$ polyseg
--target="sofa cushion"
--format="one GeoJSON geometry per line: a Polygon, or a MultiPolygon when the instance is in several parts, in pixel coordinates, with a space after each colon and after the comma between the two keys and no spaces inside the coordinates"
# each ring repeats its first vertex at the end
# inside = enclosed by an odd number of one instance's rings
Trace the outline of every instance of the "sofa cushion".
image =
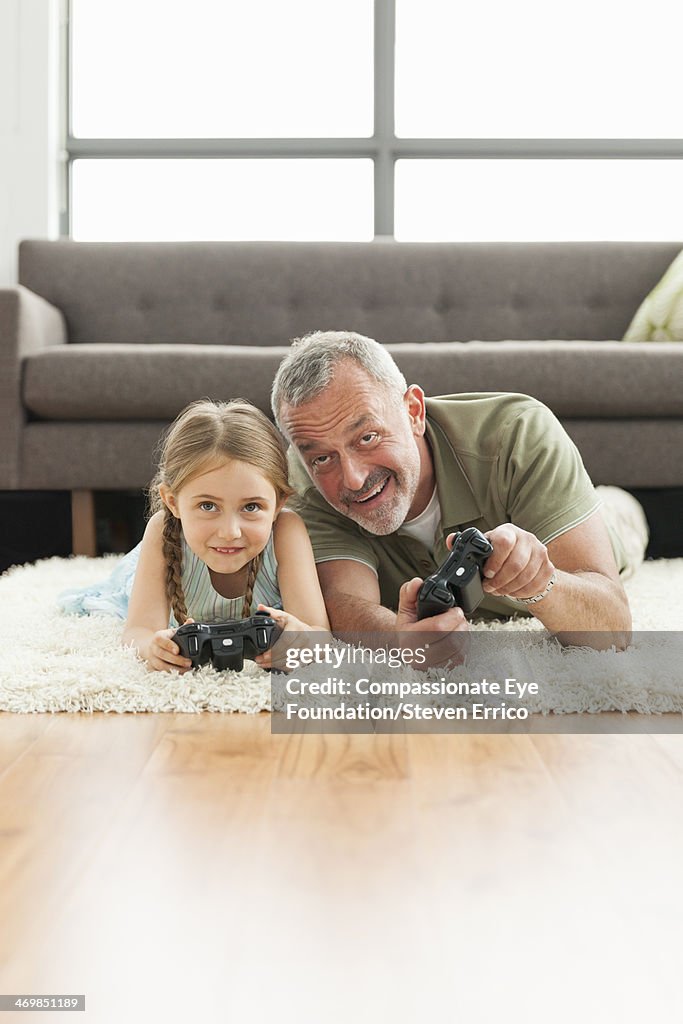
{"type": "Polygon", "coordinates": [[[664,344],[625,347],[621,342],[567,341],[543,341],[509,341],[492,344],[479,342],[387,346],[400,366],[409,383],[419,383],[428,395],[488,391],[505,391],[529,394],[543,402],[558,416],[569,418],[662,418],[683,415],[683,351],[664,344]]]}
{"type": "MultiPolygon", "coordinates": [[[[599,418],[622,417],[666,418],[683,415],[683,349],[655,343],[644,348],[613,342],[506,341],[493,344],[486,342],[415,343],[387,346],[410,383],[419,383],[428,395],[486,391],[510,391],[531,394],[549,406],[558,416],[599,418]]],[[[252,348],[248,346],[83,344],[49,349],[25,358],[23,370],[23,401],[33,417],[50,420],[172,420],[187,403],[206,396],[216,399],[245,397],[268,414],[272,380],[287,347],[252,348]]]]}
{"type": "Polygon", "coordinates": [[[107,243],[35,240],[20,243],[18,281],[64,311],[71,343],[190,344],[277,346],[313,329],[351,329],[385,342],[528,339],[621,339],[638,303],[661,277],[682,245],[678,243],[559,242],[555,243],[413,243],[379,239],[372,242],[249,242],[107,243]]]}
{"type": "Polygon", "coordinates": [[[652,291],[646,297],[637,311],[623,339],[625,341],[667,342],[672,341],[683,341],[683,252],[681,252],[652,291]]]}
{"type": "Polygon", "coordinates": [[[63,346],[63,360],[50,360],[48,350],[24,360],[24,406],[38,418],[53,420],[160,420],[173,418],[191,401],[205,397],[220,399],[245,397],[266,413],[270,413],[270,387],[277,368],[287,349],[274,347],[260,349],[246,346],[84,344],[63,346]]]}
{"type": "MultiPolygon", "coordinates": [[[[26,425],[22,442],[22,464],[19,486],[26,490],[39,489],[58,490],[85,488],[109,490],[147,487],[155,472],[154,456],[161,435],[168,423],[152,420],[122,422],[101,422],[96,425],[89,421],[34,422],[26,425]]],[[[562,423],[578,447],[585,465],[594,483],[609,483],[624,487],[662,488],[679,486],[683,473],[683,418],[673,419],[567,419],[562,423]]]]}

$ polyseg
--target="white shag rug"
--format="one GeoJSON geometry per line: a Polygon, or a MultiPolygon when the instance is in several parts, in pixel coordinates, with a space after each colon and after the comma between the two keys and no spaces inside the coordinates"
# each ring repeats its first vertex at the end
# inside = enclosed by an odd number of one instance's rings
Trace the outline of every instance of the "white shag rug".
{"type": "MultiPolygon", "coordinates": [[[[215,671],[210,665],[186,674],[149,671],[136,654],[120,645],[121,620],[101,615],[84,617],[65,615],[56,607],[56,595],[63,589],[93,583],[109,575],[121,556],[55,558],[9,569],[0,578],[0,712],[255,712],[270,710],[270,677],[248,660],[242,673],[215,671]]],[[[683,712],[683,666],[679,633],[683,623],[683,559],[647,561],[626,585],[633,613],[635,643],[626,652],[561,649],[534,618],[482,625],[476,629],[512,631],[523,637],[523,663],[547,681],[539,698],[524,702],[531,712],[562,713],[630,710],[646,713],[683,712]],[[669,638],[660,634],[656,670],[652,664],[651,647],[644,642],[648,631],[669,631],[669,638]]],[[[412,669],[405,669],[407,679],[422,677],[412,669]]],[[[469,678],[477,678],[477,666],[469,666],[469,678]]]]}

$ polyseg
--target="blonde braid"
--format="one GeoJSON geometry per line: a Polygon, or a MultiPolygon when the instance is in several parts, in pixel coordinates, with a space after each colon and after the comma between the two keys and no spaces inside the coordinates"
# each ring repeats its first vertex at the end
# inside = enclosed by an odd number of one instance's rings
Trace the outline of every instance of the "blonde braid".
{"type": "Polygon", "coordinates": [[[181,580],[182,564],[181,522],[171,513],[170,509],[166,508],[162,535],[163,539],[163,553],[167,566],[167,576],[166,587],[167,595],[171,603],[173,613],[178,624],[182,625],[188,617],[181,580]]]}
{"type": "Polygon", "coordinates": [[[252,559],[249,565],[244,601],[242,611],[242,618],[246,618],[250,616],[254,588],[256,579],[260,566],[262,558],[262,553],[260,553],[252,559]]]}

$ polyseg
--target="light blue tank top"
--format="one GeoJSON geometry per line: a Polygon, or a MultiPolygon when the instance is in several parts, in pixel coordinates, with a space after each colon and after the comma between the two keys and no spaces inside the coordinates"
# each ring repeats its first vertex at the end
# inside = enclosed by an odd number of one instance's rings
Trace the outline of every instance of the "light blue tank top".
{"type": "MultiPolygon", "coordinates": [[[[67,613],[83,615],[90,614],[103,614],[114,615],[125,620],[128,613],[128,605],[138,563],[142,541],[136,547],[126,554],[108,578],[91,585],[63,591],[57,596],[57,604],[67,613]]],[[[181,578],[188,616],[198,622],[222,621],[242,618],[243,596],[231,599],[222,596],[213,588],[208,567],[189,549],[183,536],[183,562],[181,578]]],[[[262,556],[253,591],[252,604],[252,615],[260,602],[276,609],[282,607],[277,577],[277,564],[272,532],[262,556]]],[[[178,624],[171,612],[169,626],[175,628],[178,624]]]]}

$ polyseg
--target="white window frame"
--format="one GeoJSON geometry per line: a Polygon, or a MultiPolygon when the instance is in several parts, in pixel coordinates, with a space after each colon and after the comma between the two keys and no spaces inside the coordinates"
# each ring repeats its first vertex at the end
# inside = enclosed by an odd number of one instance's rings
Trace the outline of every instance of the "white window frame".
{"type": "Polygon", "coordinates": [[[522,160],[595,159],[640,159],[655,160],[683,158],[683,139],[507,139],[397,138],[394,131],[395,19],[395,0],[374,0],[374,134],[371,138],[243,139],[237,138],[163,139],[76,138],[72,135],[71,114],[71,34],[72,14],[70,0],[66,0],[67,5],[66,28],[62,41],[65,68],[66,134],[64,150],[64,182],[62,208],[60,212],[60,231],[63,237],[71,237],[71,203],[72,164],[75,159],[196,158],[264,158],[371,158],[374,166],[374,232],[376,237],[394,237],[394,165],[398,159],[518,159],[522,160]]]}

